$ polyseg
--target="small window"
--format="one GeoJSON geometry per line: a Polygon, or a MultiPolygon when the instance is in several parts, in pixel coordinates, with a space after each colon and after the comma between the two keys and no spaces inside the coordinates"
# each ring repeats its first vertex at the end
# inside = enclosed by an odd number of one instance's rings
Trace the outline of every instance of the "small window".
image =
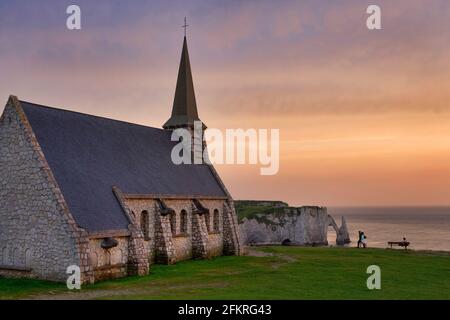
{"type": "Polygon", "coordinates": [[[147,241],[148,241],[150,237],[149,232],[149,215],[147,211],[142,211],[141,216],[141,229],[144,235],[144,239],[147,241]]]}
{"type": "Polygon", "coordinates": [[[187,233],[187,214],[186,210],[182,210],[180,216],[180,233],[187,233]]]}
{"type": "Polygon", "coordinates": [[[214,211],[214,215],[213,219],[214,231],[216,232],[220,232],[220,214],[218,209],[215,209],[214,211]]]}

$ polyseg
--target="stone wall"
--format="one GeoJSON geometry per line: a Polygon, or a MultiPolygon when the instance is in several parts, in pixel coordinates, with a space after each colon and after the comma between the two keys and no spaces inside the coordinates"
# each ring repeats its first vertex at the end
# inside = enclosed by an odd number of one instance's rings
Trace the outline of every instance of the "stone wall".
{"type": "Polygon", "coordinates": [[[113,237],[118,242],[117,246],[109,249],[104,249],[101,245],[105,238],[93,238],[89,240],[90,256],[90,262],[94,270],[94,275],[95,281],[106,279],[122,277],[128,275],[128,273],[129,237],[122,236],[124,237],[113,237]]]}
{"type": "Polygon", "coordinates": [[[192,252],[192,241],[190,237],[185,235],[178,235],[173,238],[173,240],[176,260],[179,261],[191,259],[193,257],[192,252]]]}
{"type": "Polygon", "coordinates": [[[10,99],[0,120],[0,266],[0,274],[11,276],[26,276],[52,280],[63,280],[67,279],[66,268],[71,265],[80,265],[85,275],[90,271],[88,265],[81,260],[87,257],[88,250],[80,245],[82,236],[76,233],[74,223],[68,215],[63,199],[57,197],[60,193],[58,187],[51,179],[51,175],[42,153],[17,101],[10,99]]]}
{"type": "Polygon", "coordinates": [[[224,236],[223,219],[225,215],[229,214],[226,210],[225,201],[217,201],[209,200],[202,202],[206,207],[210,209],[210,213],[204,216],[207,235],[206,238],[206,256],[209,257],[219,256],[223,254],[223,246],[224,236]]]}
{"type": "Polygon", "coordinates": [[[223,241],[222,234],[220,233],[209,233],[208,236],[207,249],[208,257],[221,256],[223,253],[223,241]]]}
{"type": "Polygon", "coordinates": [[[233,200],[229,200],[224,202],[223,217],[222,215],[223,225],[223,255],[240,255],[244,254],[244,250],[242,245],[244,244],[243,239],[243,235],[239,226],[233,200]]]}
{"type": "Polygon", "coordinates": [[[144,242],[149,254],[148,258],[150,263],[154,263],[156,255],[155,246],[155,235],[156,221],[155,217],[156,213],[155,201],[147,199],[125,199],[124,200],[131,212],[131,216],[137,226],[141,229],[142,218],[144,213],[148,214],[147,227],[147,235],[144,235],[144,242]]]}
{"type": "Polygon", "coordinates": [[[221,255],[223,251],[223,218],[225,207],[225,200],[200,199],[202,205],[210,210],[210,214],[199,215],[194,212],[192,199],[164,199],[165,204],[170,208],[174,210],[174,214],[163,216],[159,211],[156,199],[134,198],[125,196],[125,202],[132,212],[133,218],[140,227],[143,232],[146,231],[147,235],[145,242],[149,252],[149,258],[151,263],[172,263],[183,260],[194,258],[201,258],[221,255]],[[149,219],[142,219],[143,214],[148,215],[149,219]],[[145,222],[148,226],[144,227],[141,223],[145,222]]]}

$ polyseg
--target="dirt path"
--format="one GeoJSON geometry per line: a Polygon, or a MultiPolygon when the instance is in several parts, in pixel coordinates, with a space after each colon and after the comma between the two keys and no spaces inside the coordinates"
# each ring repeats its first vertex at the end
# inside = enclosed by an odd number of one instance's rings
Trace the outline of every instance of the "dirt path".
{"type": "Polygon", "coordinates": [[[249,249],[248,247],[248,256],[263,257],[276,257],[281,259],[277,262],[273,262],[271,265],[273,269],[277,269],[284,265],[298,261],[299,260],[291,256],[283,254],[278,254],[270,253],[258,250],[250,247],[249,249]]]}

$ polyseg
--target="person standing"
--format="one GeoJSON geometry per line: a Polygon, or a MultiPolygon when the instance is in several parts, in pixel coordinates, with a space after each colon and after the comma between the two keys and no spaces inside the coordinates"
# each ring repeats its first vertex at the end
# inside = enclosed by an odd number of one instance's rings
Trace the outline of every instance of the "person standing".
{"type": "Polygon", "coordinates": [[[367,238],[364,232],[362,232],[361,239],[361,241],[364,249],[365,248],[367,247],[367,238]]]}
{"type": "Polygon", "coordinates": [[[362,243],[362,231],[358,231],[358,235],[357,248],[361,248],[360,247],[362,243]]]}

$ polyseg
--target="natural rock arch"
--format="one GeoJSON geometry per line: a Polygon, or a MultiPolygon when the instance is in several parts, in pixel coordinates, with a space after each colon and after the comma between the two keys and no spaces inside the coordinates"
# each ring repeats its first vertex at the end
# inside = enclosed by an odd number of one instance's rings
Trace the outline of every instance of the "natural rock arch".
{"type": "Polygon", "coordinates": [[[333,218],[334,217],[328,216],[329,220],[327,227],[327,228],[330,226],[335,230],[336,234],[336,244],[339,245],[343,245],[347,244],[351,242],[350,239],[349,234],[346,223],[344,216],[343,218],[342,216],[341,225],[339,228],[338,226],[333,218]]]}

